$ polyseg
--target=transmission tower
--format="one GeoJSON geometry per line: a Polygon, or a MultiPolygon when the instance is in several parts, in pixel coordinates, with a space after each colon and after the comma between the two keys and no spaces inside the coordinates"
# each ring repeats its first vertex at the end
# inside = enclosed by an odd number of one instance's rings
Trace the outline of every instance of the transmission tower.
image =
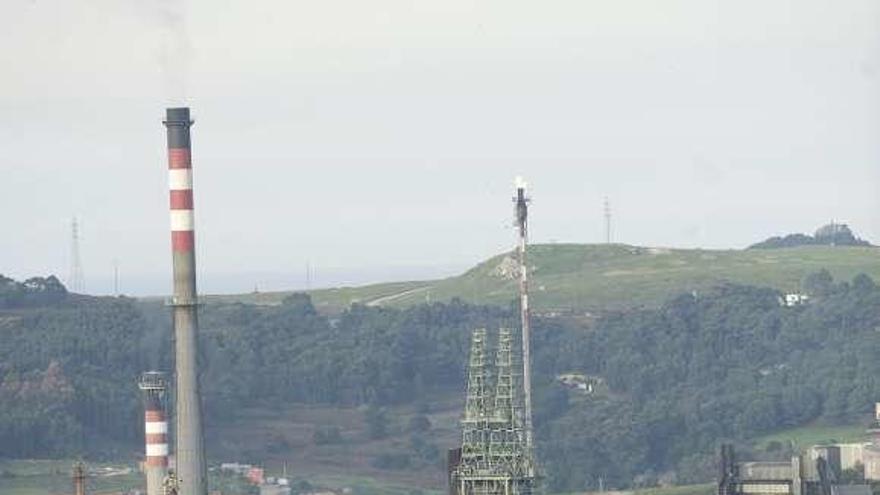
{"type": "Polygon", "coordinates": [[[80,231],[78,222],[76,217],[73,217],[71,227],[71,238],[70,265],[68,283],[68,289],[76,293],[81,293],[85,290],[84,283],[84,275],[81,261],[79,241],[80,241],[80,231]]]}

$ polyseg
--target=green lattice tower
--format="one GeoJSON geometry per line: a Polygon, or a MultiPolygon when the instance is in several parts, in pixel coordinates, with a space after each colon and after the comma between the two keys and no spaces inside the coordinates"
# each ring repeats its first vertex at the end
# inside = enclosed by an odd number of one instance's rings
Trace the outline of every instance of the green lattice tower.
{"type": "Polygon", "coordinates": [[[478,329],[473,332],[468,374],[468,389],[462,427],[463,438],[461,460],[452,477],[453,492],[458,495],[531,495],[534,484],[529,474],[531,463],[526,447],[520,400],[518,396],[518,370],[514,363],[513,338],[509,329],[501,329],[495,354],[494,373],[490,372],[488,360],[488,341],[485,329],[478,329]],[[490,388],[490,380],[494,382],[494,387],[490,388]]]}
{"type": "Polygon", "coordinates": [[[521,453],[519,448],[522,435],[522,426],[517,409],[516,400],[516,384],[513,366],[512,339],[510,329],[502,328],[499,333],[495,362],[495,387],[493,401],[492,417],[490,422],[491,430],[489,451],[494,464],[502,466],[512,465],[521,453]]]}
{"type": "Polygon", "coordinates": [[[490,452],[492,460],[499,470],[509,474],[511,485],[508,492],[516,494],[531,494],[534,490],[534,460],[527,446],[523,414],[522,399],[518,393],[520,382],[520,374],[515,362],[514,342],[511,330],[507,328],[500,328],[495,363],[496,373],[496,383],[494,400],[492,432],[490,443],[490,452]]]}
{"type": "Polygon", "coordinates": [[[488,387],[490,379],[486,356],[488,346],[486,329],[475,329],[472,335],[468,372],[468,382],[464,417],[462,421],[462,441],[461,468],[468,470],[484,470],[488,468],[488,448],[489,433],[488,424],[491,414],[490,392],[488,387]]]}
{"type": "Polygon", "coordinates": [[[491,374],[488,359],[488,344],[486,329],[475,329],[472,338],[468,372],[468,383],[465,412],[462,422],[462,449],[460,462],[453,474],[454,492],[459,495],[511,495],[509,476],[498,470],[489,453],[492,415],[492,407],[491,374]]]}

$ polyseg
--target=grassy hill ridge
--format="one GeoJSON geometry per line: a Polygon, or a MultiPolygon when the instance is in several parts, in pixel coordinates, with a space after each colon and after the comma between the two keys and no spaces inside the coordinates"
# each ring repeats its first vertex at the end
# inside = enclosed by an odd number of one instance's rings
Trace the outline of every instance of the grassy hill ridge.
{"type": "MultiPolygon", "coordinates": [[[[874,247],[808,246],[767,250],[718,250],[641,247],[627,245],[539,244],[529,247],[533,306],[539,311],[596,310],[658,305],[672,295],[684,291],[700,291],[725,282],[771,287],[783,291],[797,291],[804,276],[825,268],[838,280],[847,280],[863,272],[880,281],[880,249],[874,247]]],[[[516,286],[512,253],[504,253],[486,260],[461,275],[439,280],[399,282],[309,291],[316,306],[323,311],[334,312],[355,303],[402,307],[429,301],[446,301],[457,297],[469,302],[487,304],[506,304],[515,298],[516,286]]],[[[261,304],[278,304],[290,291],[253,294],[206,296],[206,301],[237,301],[261,304]]]]}

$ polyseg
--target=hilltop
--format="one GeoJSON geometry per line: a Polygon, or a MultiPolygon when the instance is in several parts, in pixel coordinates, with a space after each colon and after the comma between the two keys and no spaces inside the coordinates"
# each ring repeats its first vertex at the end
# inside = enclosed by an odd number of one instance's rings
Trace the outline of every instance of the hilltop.
{"type": "Polygon", "coordinates": [[[837,246],[872,246],[871,243],[856,236],[848,225],[839,223],[832,222],[819,228],[812,236],[800,233],[790,234],[783,237],[775,236],[758,243],[752,245],[748,249],[774,249],[790,247],[814,245],[837,246]]]}
{"type": "MultiPolygon", "coordinates": [[[[859,246],[804,246],[774,249],[720,250],[655,248],[625,245],[540,244],[529,247],[529,262],[532,278],[532,302],[538,311],[604,310],[637,307],[656,307],[676,293],[706,290],[724,282],[770,287],[782,291],[797,291],[805,276],[824,268],[836,279],[850,279],[861,272],[880,280],[880,251],[873,247],[859,246]]],[[[315,306],[323,312],[338,312],[353,303],[394,307],[404,307],[429,301],[446,301],[456,298],[479,304],[506,305],[515,298],[516,286],[514,275],[515,265],[510,253],[504,253],[484,261],[461,275],[439,280],[402,282],[309,291],[315,306]]],[[[279,304],[290,292],[207,296],[207,302],[244,302],[270,305],[279,304]]]]}

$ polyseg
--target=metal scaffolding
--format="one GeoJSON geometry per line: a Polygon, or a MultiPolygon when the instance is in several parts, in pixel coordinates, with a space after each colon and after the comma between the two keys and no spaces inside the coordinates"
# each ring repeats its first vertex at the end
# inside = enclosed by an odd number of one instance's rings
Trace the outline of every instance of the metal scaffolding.
{"type": "Polygon", "coordinates": [[[476,329],[472,335],[468,374],[468,385],[465,409],[462,421],[462,446],[458,464],[453,467],[450,479],[452,493],[458,495],[524,495],[534,493],[534,462],[527,447],[521,398],[517,393],[520,377],[516,370],[511,331],[507,329],[500,329],[493,370],[487,365],[489,352],[486,329],[476,329]],[[488,385],[494,378],[494,388],[488,385]]]}

